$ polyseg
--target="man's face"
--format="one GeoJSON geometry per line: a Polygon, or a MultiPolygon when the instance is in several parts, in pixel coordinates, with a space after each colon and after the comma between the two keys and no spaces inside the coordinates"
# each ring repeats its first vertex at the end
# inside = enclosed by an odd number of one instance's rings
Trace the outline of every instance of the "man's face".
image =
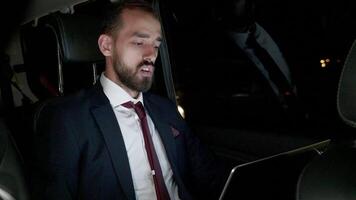
{"type": "Polygon", "coordinates": [[[121,28],[112,36],[113,42],[113,47],[111,56],[112,62],[112,70],[106,70],[106,75],[112,80],[117,83],[125,89],[135,94],[146,91],[151,87],[154,73],[154,64],[158,54],[158,49],[161,42],[161,29],[159,21],[149,13],[138,10],[124,10],[121,16],[123,21],[121,28]]]}

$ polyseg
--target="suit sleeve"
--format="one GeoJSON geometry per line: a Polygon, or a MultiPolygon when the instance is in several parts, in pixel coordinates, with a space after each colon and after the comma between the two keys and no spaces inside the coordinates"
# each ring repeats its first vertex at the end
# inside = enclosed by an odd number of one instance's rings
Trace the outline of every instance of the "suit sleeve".
{"type": "Polygon", "coordinates": [[[37,131],[35,134],[35,147],[33,163],[33,175],[32,179],[33,193],[33,199],[60,200],[65,200],[76,199],[78,177],[79,171],[78,173],[79,150],[77,140],[75,137],[75,126],[73,126],[69,113],[57,108],[44,108],[37,122],[37,131]]]}
{"type": "Polygon", "coordinates": [[[190,129],[182,117],[176,111],[176,116],[179,122],[177,125],[180,130],[183,133],[185,142],[186,164],[187,170],[186,183],[190,191],[196,199],[218,199],[220,193],[227,178],[228,172],[227,168],[215,155],[208,147],[204,145],[194,133],[192,133],[190,129]]]}
{"type": "Polygon", "coordinates": [[[221,191],[222,191],[223,185],[227,177],[225,166],[218,159],[199,139],[188,130],[186,135],[188,159],[188,167],[192,185],[191,185],[193,192],[197,199],[217,199],[221,191]]]}

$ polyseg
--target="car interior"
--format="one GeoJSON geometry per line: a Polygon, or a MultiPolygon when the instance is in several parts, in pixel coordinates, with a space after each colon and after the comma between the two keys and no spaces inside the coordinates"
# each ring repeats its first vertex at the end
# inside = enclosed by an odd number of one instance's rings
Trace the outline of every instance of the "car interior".
{"type": "MultiPolygon", "coordinates": [[[[327,27],[327,20],[332,14],[325,14],[319,24],[297,24],[299,29],[294,35],[278,34],[282,29],[272,27],[277,26],[274,21],[288,24],[287,20],[294,19],[296,24],[316,19],[311,11],[321,2],[310,4],[302,11],[305,15],[301,17],[298,9],[302,9],[299,4],[292,8],[281,1],[262,2],[257,1],[260,8],[257,18],[280,40],[291,36],[285,48],[291,47],[289,60],[293,65],[304,64],[304,68],[297,72],[302,100],[300,111],[309,111],[302,114],[302,120],[284,111],[280,103],[275,100],[265,80],[244,56],[237,56],[235,47],[225,38],[220,29],[218,14],[214,10],[218,3],[214,0],[189,2],[152,0],[151,2],[160,15],[164,38],[156,65],[156,72],[152,91],[168,98],[185,112],[180,112],[195,133],[230,170],[240,165],[234,187],[240,189],[220,199],[295,199],[299,200],[334,199],[354,199],[356,185],[355,158],[356,96],[356,42],[352,30],[340,46],[317,50],[322,42],[316,44],[304,52],[300,50],[313,40],[312,36],[319,37],[314,29],[318,25],[325,25],[326,30],[336,24],[336,20],[327,27]],[[333,61],[325,69],[319,67],[325,56],[333,61]],[[309,40],[300,42],[295,36],[310,34],[309,40]],[[273,6],[286,8],[280,13],[270,13],[273,6]],[[287,15],[286,19],[282,20],[279,15],[287,15]],[[329,49],[340,49],[336,53],[329,49]]],[[[33,140],[37,130],[38,120],[44,107],[58,97],[68,95],[95,84],[104,68],[104,58],[98,49],[97,42],[101,26],[102,14],[107,6],[111,6],[112,0],[95,0],[93,1],[71,1],[65,2],[54,10],[51,6],[43,13],[31,18],[26,17],[18,24],[13,45],[2,53],[0,72],[0,199],[9,200],[28,200],[31,195],[31,160],[35,144],[33,140]]],[[[348,12],[337,19],[352,19],[353,15],[348,12]]],[[[343,3],[343,8],[354,4],[343,3]]],[[[324,39],[332,36],[323,33],[324,39]]],[[[24,9],[35,9],[30,5],[24,9]]]]}

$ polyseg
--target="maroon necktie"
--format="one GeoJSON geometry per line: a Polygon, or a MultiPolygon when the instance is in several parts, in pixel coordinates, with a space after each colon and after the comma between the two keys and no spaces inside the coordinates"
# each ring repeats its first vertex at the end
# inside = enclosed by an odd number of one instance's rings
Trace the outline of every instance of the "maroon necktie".
{"type": "Polygon", "coordinates": [[[153,142],[150,134],[148,125],[145,111],[143,106],[141,102],[137,102],[136,104],[130,101],[123,104],[122,105],[127,108],[133,108],[138,116],[139,117],[142,130],[145,144],[146,151],[152,172],[155,188],[157,199],[158,200],[168,200],[170,199],[164,180],[162,172],[156,152],[154,148],[153,142]]]}

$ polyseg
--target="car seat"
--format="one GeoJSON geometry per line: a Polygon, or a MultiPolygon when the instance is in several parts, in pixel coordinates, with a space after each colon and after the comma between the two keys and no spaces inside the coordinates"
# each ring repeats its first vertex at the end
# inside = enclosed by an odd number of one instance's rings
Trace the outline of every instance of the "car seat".
{"type": "MultiPolygon", "coordinates": [[[[315,159],[306,166],[299,178],[296,197],[297,200],[347,200],[356,199],[356,159],[355,138],[348,138],[347,142],[334,142],[325,153],[315,159]]],[[[339,83],[337,98],[337,106],[338,112],[342,120],[348,125],[356,129],[356,40],[353,44],[345,61],[344,66],[339,83]]]]}
{"type": "Polygon", "coordinates": [[[40,18],[35,26],[32,24],[26,24],[20,29],[21,43],[23,52],[25,69],[29,86],[32,92],[37,96],[39,100],[36,104],[30,120],[32,131],[31,140],[32,138],[31,148],[32,154],[28,160],[30,170],[29,185],[31,194],[34,198],[38,193],[43,191],[38,190],[36,183],[36,162],[37,156],[35,151],[37,143],[36,142],[37,126],[39,114],[44,107],[58,96],[65,96],[84,88],[89,87],[96,83],[102,69],[104,61],[104,57],[99,50],[97,42],[101,30],[101,18],[95,15],[88,15],[83,13],[65,14],[58,12],[40,18]]]}
{"type": "Polygon", "coordinates": [[[4,121],[0,117],[0,200],[27,200],[29,197],[28,193],[27,186],[26,178],[24,174],[23,164],[23,160],[22,160],[15,144],[8,129],[5,125],[4,121]]]}

